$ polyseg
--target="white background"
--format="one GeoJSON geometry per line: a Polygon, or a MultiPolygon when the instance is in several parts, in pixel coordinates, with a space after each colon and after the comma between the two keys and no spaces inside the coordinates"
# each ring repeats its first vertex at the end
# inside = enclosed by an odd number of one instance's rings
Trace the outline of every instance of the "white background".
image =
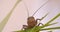
{"type": "MultiPolygon", "coordinates": [[[[48,0],[24,0],[22,1],[21,1],[15,9],[10,18],[3,30],[2,32],[10,32],[14,31],[19,30],[22,28],[22,25],[25,25],[27,21],[27,13],[24,3],[24,1],[27,6],[29,11],[29,15],[32,16],[35,11],[43,4],[48,0]]],[[[48,16],[43,20],[41,22],[44,24],[45,23],[59,13],[60,13],[60,0],[49,0],[49,2],[38,11],[34,16],[35,18],[39,18],[43,17],[46,13],[50,12],[48,16]]],[[[18,0],[0,0],[0,23],[2,21],[4,17],[8,14],[16,2],[18,0]]],[[[60,17],[58,18],[53,22],[58,22],[59,22],[59,23],[55,25],[49,27],[51,27],[60,26],[60,24],[59,20],[60,22],[60,17]]],[[[53,30],[53,32],[60,32],[59,30],[53,30]]],[[[42,31],[45,32],[47,31],[42,31]]]]}

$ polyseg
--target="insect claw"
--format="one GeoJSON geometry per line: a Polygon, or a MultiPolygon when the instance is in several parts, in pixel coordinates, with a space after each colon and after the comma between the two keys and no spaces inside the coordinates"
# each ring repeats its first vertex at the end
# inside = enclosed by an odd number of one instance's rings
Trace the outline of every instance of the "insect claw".
{"type": "Polygon", "coordinates": [[[27,25],[23,25],[23,28],[21,29],[27,29],[28,26],[27,25]]]}

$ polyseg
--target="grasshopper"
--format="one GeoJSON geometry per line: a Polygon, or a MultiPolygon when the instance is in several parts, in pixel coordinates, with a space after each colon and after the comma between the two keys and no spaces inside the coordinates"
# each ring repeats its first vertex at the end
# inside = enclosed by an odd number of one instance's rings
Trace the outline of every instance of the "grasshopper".
{"type": "MultiPolygon", "coordinates": [[[[23,28],[21,29],[29,29],[34,27],[35,26],[39,26],[40,24],[44,25],[41,23],[37,24],[38,20],[40,21],[44,19],[48,14],[48,13],[43,17],[40,19],[36,19],[36,21],[34,17],[33,17],[38,11],[40,9],[45,5],[48,1],[47,2],[42,5],[42,6],[37,9],[33,15],[29,17],[29,14],[28,9],[26,5],[25,6],[27,9],[28,16],[27,21],[27,25],[23,25],[23,28]]],[[[24,2],[24,4],[25,4],[25,3],[24,2]]]]}

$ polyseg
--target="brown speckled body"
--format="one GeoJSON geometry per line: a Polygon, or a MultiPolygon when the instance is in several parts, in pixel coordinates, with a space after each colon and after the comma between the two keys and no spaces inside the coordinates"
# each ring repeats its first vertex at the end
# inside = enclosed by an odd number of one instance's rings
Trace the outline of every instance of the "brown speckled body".
{"type": "Polygon", "coordinates": [[[28,27],[29,28],[33,28],[36,24],[37,26],[37,22],[34,17],[28,17],[27,21],[28,27]]]}

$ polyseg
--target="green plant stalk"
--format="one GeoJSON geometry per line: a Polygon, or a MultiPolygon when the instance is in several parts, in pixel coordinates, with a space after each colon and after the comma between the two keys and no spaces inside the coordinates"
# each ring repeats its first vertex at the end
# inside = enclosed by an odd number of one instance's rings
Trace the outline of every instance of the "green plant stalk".
{"type": "Polygon", "coordinates": [[[60,29],[60,27],[54,27],[50,28],[46,28],[39,30],[42,31],[47,30],[51,30],[60,29]]]}
{"type": "Polygon", "coordinates": [[[17,5],[21,0],[18,0],[12,9],[5,18],[1,21],[0,26],[0,32],[2,32],[2,31],[7,23],[12,13],[16,7],[17,5]]]}
{"type": "Polygon", "coordinates": [[[53,18],[45,24],[45,25],[49,24],[53,21],[60,16],[60,13],[58,14],[53,18]]]}

